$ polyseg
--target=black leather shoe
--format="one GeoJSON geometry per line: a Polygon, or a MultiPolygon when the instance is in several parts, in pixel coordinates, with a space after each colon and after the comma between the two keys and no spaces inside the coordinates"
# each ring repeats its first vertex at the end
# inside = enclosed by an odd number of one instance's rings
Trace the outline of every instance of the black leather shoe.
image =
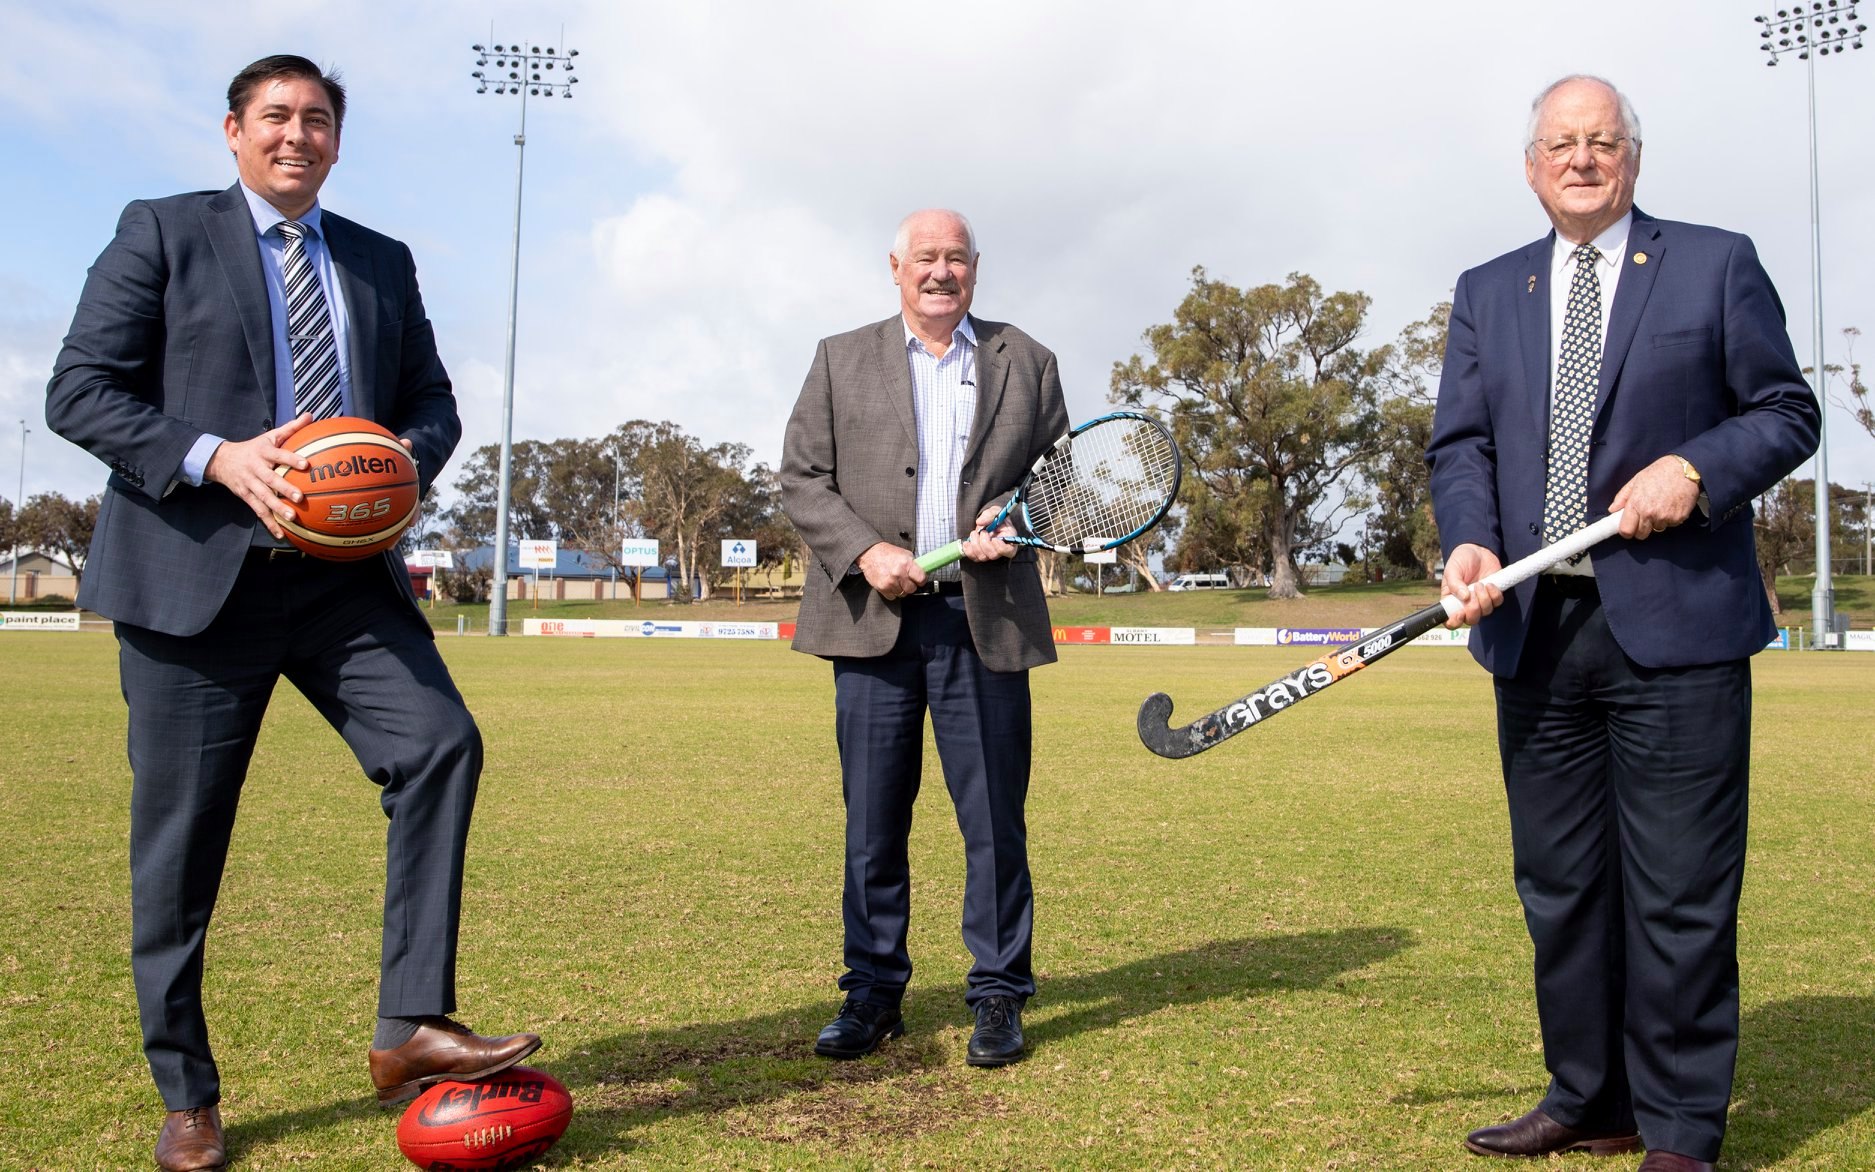
{"type": "Polygon", "coordinates": [[[1021,1004],[1016,998],[1007,996],[990,996],[975,1006],[976,1025],[968,1046],[966,1061],[970,1066],[995,1067],[1011,1064],[1023,1056],[1024,1040],[1020,1018],[1021,1004]]]}
{"type": "Polygon", "coordinates": [[[1637,1132],[1604,1132],[1580,1130],[1560,1124],[1540,1109],[1535,1109],[1520,1118],[1509,1123],[1472,1131],[1464,1141],[1464,1146],[1475,1154],[1505,1157],[1539,1157],[1554,1153],[1580,1151],[1595,1155],[1627,1154],[1640,1150],[1640,1140],[1637,1132]]]}
{"type": "Polygon", "coordinates": [[[814,1049],[817,1055],[842,1060],[860,1058],[874,1051],[885,1040],[903,1035],[905,1029],[900,1011],[848,998],[835,1019],[819,1033],[814,1049]]]}

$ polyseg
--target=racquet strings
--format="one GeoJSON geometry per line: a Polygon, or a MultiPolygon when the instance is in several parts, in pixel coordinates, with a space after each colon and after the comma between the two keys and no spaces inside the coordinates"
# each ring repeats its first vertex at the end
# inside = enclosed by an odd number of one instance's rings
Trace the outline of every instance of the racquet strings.
{"type": "Polygon", "coordinates": [[[1032,534],[1048,544],[1093,551],[1116,545],[1154,523],[1177,488],[1179,459],[1175,446],[1162,428],[1146,419],[1118,418],[1102,421],[1073,436],[1039,467],[1023,495],[1024,517],[1032,534]]]}

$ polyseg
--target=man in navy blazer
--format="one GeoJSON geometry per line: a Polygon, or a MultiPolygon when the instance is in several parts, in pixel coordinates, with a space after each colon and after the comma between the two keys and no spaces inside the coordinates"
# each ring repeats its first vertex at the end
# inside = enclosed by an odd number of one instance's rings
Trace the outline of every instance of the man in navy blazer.
{"type": "Polygon", "coordinates": [[[219,1168],[227,1159],[219,1113],[220,1085],[201,1002],[203,951],[245,773],[274,684],[285,675],[343,736],[374,783],[389,821],[378,1029],[367,1062],[382,1103],[402,1101],[436,1080],[487,1077],[540,1045],[534,1034],[482,1039],[451,1020],[463,855],[483,755],[480,735],[438,654],[401,565],[392,554],[345,563],[305,558],[283,541],[284,496],[299,497],[273,469],[308,462],[282,446],[312,416],[298,412],[295,381],[327,383],[309,366],[296,378],[292,349],[309,338],[297,311],[289,340],[285,276],[289,235],[300,237],[330,328],[312,331],[336,362],[339,412],[376,420],[402,437],[426,490],[460,438],[460,423],[406,246],[320,209],[316,195],[337,156],[346,95],[337,80],[301,56],[258,60],[234,78],[223,128],[240,177],[232,188],[130,203],[89,277],[47,391],[47,424],[111,467],[78,603],[114,620],[129,721],[133,969],[148,1063],[168,1111],[155,1153],[163,1169],[219,1168]]]}
{"type": "Polygon", "coordinates": [[[1552,235],[1462,274],[1456,286],[1429,463],[1435,512],[1446,557],[1443,590],[1465,603],[1450,625],[1475,624],[1469,646],[1494,679],[1518,893],[1535,950],[1536,997],[1550,1085],[1540,1105],[1516,1121],[1471,1132],[1465,1146],[1479,1154],[1541,1156],[1553,1151],[1626,1152],[1645,1144],[1648,1171],[1710,1168],[1722,1143],[1738,1040],[1737,910],[1745,853],[1751,657],[1775,634],[1754,551],[1751,504],[1816,448],[1820,415],[1792,352],[1779,299],[1745,236],[1652,217],[1632,208],[1642,137],[1630,103],[1604,80],[1575,75],[1551,85],[1534,102],[1526,147],[1526,177],[1555,226],[1552,235]],[[1621,532],[1582,560],[1501,593],[1478,579],[1618,508],[1621,532]]]}

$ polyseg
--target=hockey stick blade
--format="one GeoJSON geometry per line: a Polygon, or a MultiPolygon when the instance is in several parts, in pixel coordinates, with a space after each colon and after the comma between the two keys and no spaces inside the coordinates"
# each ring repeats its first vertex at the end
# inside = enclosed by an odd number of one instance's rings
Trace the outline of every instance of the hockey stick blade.
{"type": "MultiPolygon", "coordinates": [[[[1446,622],[1463,605],[1448,595],[1435,604],[1349,644],[1330,651],[1294,671],[1183,727],[1169,727],[1175,702],[1165,693],[1154,693],[1141,704],[1136,721],[1138,736],[1147,748],[1161,757],[1181,759],[1196,755],[1311,696],[1446,622]]],[[[1490,574],[1482,581],[1505,590],[1591,547],[1617,532],[1622,513],[1613,513],[1565,539],[1490,574]]]]}

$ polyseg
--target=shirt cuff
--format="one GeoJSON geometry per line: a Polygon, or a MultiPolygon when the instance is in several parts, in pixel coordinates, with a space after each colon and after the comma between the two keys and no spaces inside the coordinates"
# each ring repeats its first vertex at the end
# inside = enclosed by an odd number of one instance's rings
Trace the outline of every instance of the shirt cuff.
{"type": "Polygon", "coordinates": [[[198,487],[203,484],[207,465],[217,448],[224,442],[221,437],[206,433],[203,433],[185,456],[180,469],[179,481],[198,487]]]}

